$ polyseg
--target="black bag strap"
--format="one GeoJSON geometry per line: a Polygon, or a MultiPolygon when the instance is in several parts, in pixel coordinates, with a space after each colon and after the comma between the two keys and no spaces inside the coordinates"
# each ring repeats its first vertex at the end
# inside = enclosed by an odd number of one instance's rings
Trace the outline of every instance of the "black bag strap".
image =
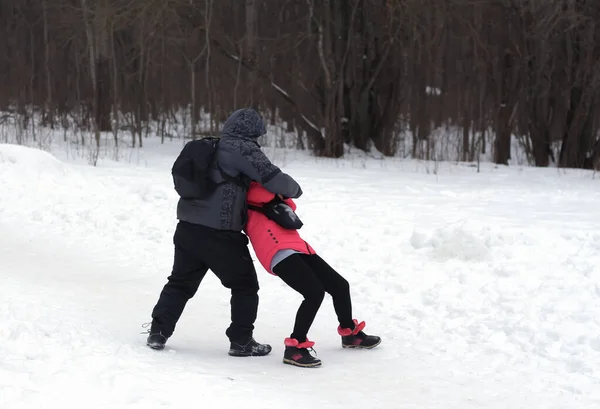
{"type": "Polygon", "coordinates": [[[248,209],[257,211],[261,213],[266,214],[266,212],[265,207],[272,206],[270,207],[280,204],[285,204],[285,202],[277,195],[275,195],[273,199],[262,206],[260,207],[253,205],[249,204],[247,205],[248,209]]]}
{"type": "Polygon", "coordinates": [[[249,204],[247,205],[248,209],[252,210],[257,211],[264,214],[265,213],[263,207],[261,207],[257,206],[249,204]]]}
{"type": "Polygon", "coordinates": [[[233,183],[241,187],[245,188],[249,187],[238,177],[231,176],[224,171],[220,165],[217,158],[217,153],[219,148],[220,138],[218,137],[208,137],[201,140],[212,142],[213,145],[214,155],[211,162],[215,163],[222,177],[226,181],[221,183],[217,183],[217,186],[227,182],[233,183]]]}
{"type": "Polygon", "coordinates": [[[288,213],[284,212],[277,211],[274,209],[278,206],[283,205],[290,207],[280,198],[275,195],[275,198],[269,202],[264,204],[263,207],[259,207],[249,204],[247,208],[250,210],[254,210],[259,212],[265,215],[266,217],[285,229],[297,230],[303,226],[302,222],[297,216],[292,219],[288,213]]]}
{"type": "Polygon", "coordinates": [[[240,181],[240,177],[234,177],[226,173],[222,168],[218,162],[216,164],[219,171],[222,177],[226,182],[230,182],[235,184],[243,188],[248,188],[248,184],[245,184],[241,179],[240,181]]]}
{"type": "Polygon", "coordinates": [[[266,207],[272,207],[281,203],[286,203],[277,195],[275,195],[273,199],[272,199],[268,202],[264,203],[263,206],[259,207],[254,205],[248,204],[248,209],[254,210],[260,212],[264,214],[266,214],[266,207]]]}

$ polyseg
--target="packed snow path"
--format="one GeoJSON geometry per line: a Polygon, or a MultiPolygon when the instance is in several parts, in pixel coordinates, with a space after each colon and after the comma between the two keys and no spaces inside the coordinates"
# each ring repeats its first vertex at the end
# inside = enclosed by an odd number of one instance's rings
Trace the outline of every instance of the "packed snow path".
{"type": "Polygon", "coordinates": [[[44,152],[8,145],[0,146],[0,409],[74,408],[154,408],[194,406],[232,408],[421,408],[433,409],[550,408],[579,409],[600,407],[600,181],[587,172],[484,166],[479,174],[471,167],[442,164],[436,176],[415,162],[367,161],[363,169],[352,162],[296,160],[283,167],[301,183],[306,194],[297,202],[305,225],[300,233],[351,283],[356,318],[367,320],[367,331],[383,336],[382,346],[370,351],[341,350],[331,301],[327,297],[309,336],[324,364],[320,369],[298,369],[281,364],[284,337],[288,336],[300,297],[257,265],[261,286],[261,301],[255,338],[273,345],[272,355],[262,358],[234,358],[226,355],[228,345],[223,333],[229,318],[229,294],[210,273],[186,310],[165,352],[145,348],[141,325],[149,320],[149,313],[170,270],[176,198],[168,172],[179,143],[148,152],[145,166],[103,162],[98,169],[61,161],[44,152]]]}

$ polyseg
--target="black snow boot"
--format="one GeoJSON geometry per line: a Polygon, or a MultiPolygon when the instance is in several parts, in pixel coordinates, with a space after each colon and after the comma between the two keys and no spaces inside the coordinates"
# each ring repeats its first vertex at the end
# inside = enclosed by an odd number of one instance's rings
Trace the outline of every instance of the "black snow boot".
{"type": "Polygon", "coordinates": [[[231,342],[230,347],[228,354],[231,356],[239,357],[258,356],[264,356],[270,353],[272,349],[271,345],[265,344],[261,344],[257,342],[252,338],[248,342],[242,343],[231,342]]]}
{"type": "Polygon", "coordinates": [[[152,323],[147,323],[142,325],[143,328],[151,327],[146,331],[140,334],[148,334],[146,345],[155,350],[163,350],[167,341],[168,337],[164,336],[160,330],[156,326],[152,326],[152,323]]]}
{"type": "Polygon", "coordinates": [[[301,343],[296,338],[285,338],[285,349],[283,361],[286,364],[308,368],[320,367],[323,362],[310,354],[308,348],[312,348],[314,346],[314,342],[307,340],[301,343]]]}
{"type": "Polygon", "coordinates": [[[161,332],[156,332],[158,333],[152,333],[148,336],[147,341],[147,346],[148,346],[153,349],[160,350],[164,349],[167,339],[161,332]]]}
{"type": "Polygon", "coordinates": [[[381,338],[377,336],[365,334],[362,330],[366,325],[364,321],[360,323],[356,319],[354,320],[355,328],[354,329],[338,327],[338,333],[342,338],[342,348],[350,348],[371,349],[377,347],[381,342],[381,338]]]}

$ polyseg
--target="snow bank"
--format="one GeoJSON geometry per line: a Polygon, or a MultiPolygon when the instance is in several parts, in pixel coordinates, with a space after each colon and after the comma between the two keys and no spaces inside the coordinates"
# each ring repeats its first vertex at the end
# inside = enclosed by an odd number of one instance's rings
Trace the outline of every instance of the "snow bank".
{"type": "Polygon", "coordinates": [[[436,229],[430,236],[425,232],[417,230],[414,231],[411,238],[411,244],[416,249],[430,249],[430,256],[434,259],[442,261],[454,259],[464,261],[485,261],[491,257],[493,247],[502,247],[504,244],[504,238],[502,234],[491,227],[487,227],[467,222],[461,222],[455,225],[436,229]]]}
{"type": "MultiPolygon", "coordinates": [[[[168,172],[158,172],[148,169],[130,169],[121,167],[104,169],[73,165],[59,161],[48,153],[34,149],[12,145],[0,145],[0,188],[3,193],[0,197],[0,221],[27,224],[34,227],[34,236],[46,234],[63,237],[68,242],[76,242],[88,245],[91,251],[103,251],[104,247],[120,241],[126,243],[140,240],[169,245],[165,233],[172,232],[175,216],[176,195],[168,172]]],[[[148,250],[141,257],[152,256],[152,250],[148,250]]]]}
{"type": "Polygon", "coordinates": [[[411,236],[411,244],[424,266],[412,271],[418,278],[403,285],[404,288],[421,287],[420,300],[411,297],[394,303],[400,320],[405,321],[404,327],[408,332],[416,328],[431,340],[430,346],[445,351],[452,345],[451,349],[461,348],[465,363],[472,359],[484,359],[494,373],[524,369],[564,373],[548,383],[538,393],[549,386],[578,395],[597,385],[600,357],[598,349],[600,298],[600,259],[597,249],[600,236],[596,233],[572,231],[564,225],[562,231],[544,228],[537,223],[535,228],[496,227],[472,222],[465,222],[429,230],[416,229],[411,236]],[[436,272],[427,264],[428,259],[437,264],[436,272]],[[437,337],[438,331],[444,333],[445,337],[437,337]]]}
{"type": "MultiPolygon", "coordinates": [[[[0,181],[4,184],[12,183],[17,184],[21,184],[25,181],[30,181],[34,187],[38,184],[47,184],[51,185],[56,184],[65,176],[69,173],[69,167],[47,152],[18,145],[4,144],[0,144],[0,181]]],[[[70,175],[76,178],[78,175],[70,175]]]]}

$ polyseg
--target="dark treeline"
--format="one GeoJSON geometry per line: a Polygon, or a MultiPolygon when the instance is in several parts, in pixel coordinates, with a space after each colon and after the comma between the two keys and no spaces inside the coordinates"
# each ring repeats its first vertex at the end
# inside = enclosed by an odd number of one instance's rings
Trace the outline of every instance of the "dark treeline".
{"type": "Polygon", "coordinates": [[[28,122],[34,106],[46,126],[59,127],[69,122],[90,130],[99,143],[101,132],[118,129],[120,117],[127,118],[134,134],[133,142],[142,145],[144,128],[151,122],[160,132],[184,107],[191,112],[190,135],[194,137],[217,130],[220,122],[235,108],[254,105],[271,120],[282,119],[299,135],[298,146],[323,156],[342,157],[345,143],[367,151],[372,144],[385,155],[396,154],[399,130],[410,130],[414,157],[430,158],[433,129],[446,126],[461,130],[460,160],[471,161],[481,152],[490,151],[496,163],[508,163],[511,135],[518,137],[534,165],[591,168],[600,166],[599,117],[600,57],[600,0],[0,0],[0,110],[28,122]],[[209,129],[198,126],[203,109],[212,119],[209,129]]]}

